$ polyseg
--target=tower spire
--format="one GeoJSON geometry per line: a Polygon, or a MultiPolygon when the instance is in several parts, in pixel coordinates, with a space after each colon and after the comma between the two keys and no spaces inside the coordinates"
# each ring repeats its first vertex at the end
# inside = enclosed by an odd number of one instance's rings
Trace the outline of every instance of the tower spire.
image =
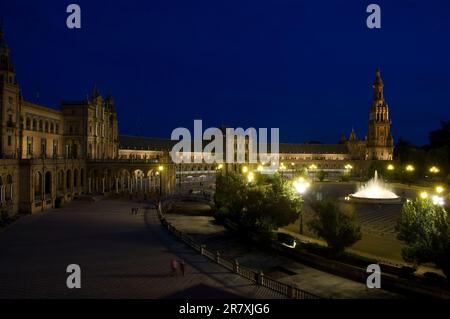
{"type": "Polygon", "coordinates": [[[381,72],[379,67],[377,67],[376,71],[376,75],[375,80],[373,85],[374,91],[374,99],[375,101],[379,100],[383,100],[383,89],[384,85],[382,80],[381,77],[381,72]]]}

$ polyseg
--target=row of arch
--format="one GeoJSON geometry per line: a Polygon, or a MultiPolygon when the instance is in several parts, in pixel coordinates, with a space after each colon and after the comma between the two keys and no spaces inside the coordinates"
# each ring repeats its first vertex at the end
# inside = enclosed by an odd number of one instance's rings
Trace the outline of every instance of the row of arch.
{"type": "Polygon", "coordinates": [[[27,130],[31,130],[44,132],[48,133],[59,134],[59,123],[54,122],[52,121],[42,120],[32,119],[28,116],[25,121],[25,127],[27,130]]]}
{"type": "Polygon", "coordinates": [[[150,169],[145,172],[141,169],[131,170],[124,169],[116,170],[106,169],[102,170],[94,169],[88,173],[88,192],[93,193],[106,193],[110,192],[121,193],[134,193],[138,192],[145,193],[159,192],[161,185],[161,174],[155,169],[150,169]]]}
{"type": "Polygon", "coordinates": [[[34,193],[35,201],[38,202],[42,200],[42,199],[47,200],[53,198],[55,194],[61,195],[68,193],[78,193],[82,192],[85,185],[85,171],[83,168],[79,169],[75,169],[59,170],[56,177],[56,194],[53,186],[55,182],[53,177],[53,173],[49,170],[44,173],[40,171],[36,171],[34,175],[34,193]]]}
{"type": "Polygon", "coordinates": [[[13,200],[14,187],[14,183],[13,178],[11,174],[7,174],[6,176],[0,176],[0,203],[3,204],[4,202],[8,202],[13,200]]]}

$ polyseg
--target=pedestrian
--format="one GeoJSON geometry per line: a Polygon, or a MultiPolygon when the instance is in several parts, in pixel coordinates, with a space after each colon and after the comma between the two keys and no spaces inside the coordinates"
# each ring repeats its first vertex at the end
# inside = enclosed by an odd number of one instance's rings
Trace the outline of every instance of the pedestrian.
{"type": "Polygon", "coordinates": [[[139,207],[136,207],[135,210],[135,214],[138,215],[139,207]]]}
{"type": "Polygon", "coordinates": [[[179,263],[180,266],[180,270],[183,277],[185,274],[185,263],[182,259],[179,263]]]}
{"type": "Polygon", "coordinates": [[[134,213],[134,208],[132,206],[131,211],[132,216],[134,213]]]}
{"type": "Polygon", "coordinates": [[[172,277],[174,274],[176,277],[178,268],[178,263],[174,258],[171,263],[171,271],[172,269],[171,273],[172,277]]]}

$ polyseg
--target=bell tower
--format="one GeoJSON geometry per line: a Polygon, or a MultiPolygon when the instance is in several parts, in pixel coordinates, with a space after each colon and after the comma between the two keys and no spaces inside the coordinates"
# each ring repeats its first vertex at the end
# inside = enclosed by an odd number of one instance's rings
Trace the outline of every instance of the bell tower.
{"type": "Polygon", "coordinates": [[[388,106],[384,99],[384,85],[381,76],[380,70],[377,67],[375,81],[373,85],[374,93],[373,101],[370,110],[367,140],[367,146],[366,159],[371,160],[392,160],[393,156],[393,148],[394,144],[390,129],[391,128],[391,124],[388,106]]]}
{"type": "Polygon", "coordinates": [[[20,156],[20,134],[19,130],[20,126],[20,112],[21,100],[20,89],[16,80],[16,74],[11,59],[10,50],[5,40],[2,28],[0,26],[0,121],[1,129],[0,146],[1,158],[14,158],[20,156]]]}

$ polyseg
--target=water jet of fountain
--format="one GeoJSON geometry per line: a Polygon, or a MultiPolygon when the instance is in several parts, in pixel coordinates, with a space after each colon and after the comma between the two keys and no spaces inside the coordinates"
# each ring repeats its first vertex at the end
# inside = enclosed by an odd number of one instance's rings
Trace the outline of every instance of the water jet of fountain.
{"type": "Polygon", "coordinates": [[[397,199],[400,197],[390,190],[390,189],[385,182],[381,181],[383,180],[378,178],[378,173],[375,169],[374,177],[366,183],[366,184],[359,188],[357,192],[350,196],[354,198],[369,199],[381,199],[379,200],[388,199],[397,199]]]}

